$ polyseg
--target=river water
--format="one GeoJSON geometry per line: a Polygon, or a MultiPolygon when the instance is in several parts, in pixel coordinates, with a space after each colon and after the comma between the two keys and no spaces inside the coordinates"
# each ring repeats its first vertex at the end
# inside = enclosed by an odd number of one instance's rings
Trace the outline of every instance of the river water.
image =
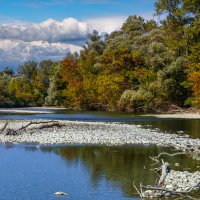
{"type": "MultiPolygon", "coordinates": [[[[183,134],[187,134],[194,138],[200,138],[200,119],[161,119],[154,117],[145,117],[138,114],[129,113],[121,112],[108,112],[86,111],[79,111],[57,110],[45,109],[46,111],[50,111],[54,113],[48,114],[18,114],[0,113],[0,120],[31,120],[35,119],[58,120],[69,120],[73,121],[104,122],[119,122],[124,123],[135,124],[140,125],[145,128],[157,129],[159,131],[169,133],[183,134]]],[[[43,111],[44,109],[40,108],[20,108],[20,110],[43,111]]]]}
{"type": "MultiPolygon", "coordinates": [[[[169,149],[159,148],[152,146],[147,147],[141,146],[122,146],[118,147],[96,146],[48,146],[20,145],[0,145],[0,200],[45,200],[53,200],[58,198],[53,194],[58,191],[63,191],[70,194],[62,199],[75,200],[106,200],[110,199],[116,200],[139,199],[132,186],[133,180],[138,186],[140,181],[145,184],[153,184],[158,177],[157,175],[148,169],[156,166],[151,166],[152,162],[148,156],[158,155],[162,151],[169,151],[169,149]]],[[[188,170],[190,171],[197,170],[197,167],[200,163],[185,156],[181,155],[176,157],[177,160],[165,158],[164,159],[169,161],[174,169],[181,170],[188,170]],[[181,168],[174,166],[175,162],[180,163],[181,168]]]]}
{"type": "MultiPolygon", "coordinates": [[[[138,145],[130,146],[68,146],[70,145],[46,146],[28,145],[24,144],[18,145],[6,144],[8,145],[0,145],[0,200],[50,200],[59,199],[53,194],[58,191],[68,192],[68,196],[61,197],[61,199],[78,200],[116,200],[139,199],[132,186],[133,180],[138,187],[140,182],[146,185],[155,183],[156,179],[159,179],[158,175],[148,169],[154,168],[153,163],[149,156],[155,156],[164,151],[170,152],[174,152],[173,149],[150,146],[142,146],[138,145]]],[[[54,114],[40,114],[12,115],[5,113],[0,115],[0,120],[11,119],[54,119],[69,120],[88,121],[121,122],[125,123],[138,124],[146,128],[150,128],[169,133],[188,134],[195,138],[199,138],[200,120],[170,119],[159,119],[152,117],[142,117],[138,115],[123,113],[93,112],[72,112],[60,110],[56,110],[54,114]]],[[[180,155],[175,157],[163,157],[164,160],[170,162],[172,169],[181,170],[195,171],[199,170],[200,162],[192,159],[192,158],[184,155],[180,155]],[[181,167],[176,167],[174,163],[179,163],[181,167]]]]}

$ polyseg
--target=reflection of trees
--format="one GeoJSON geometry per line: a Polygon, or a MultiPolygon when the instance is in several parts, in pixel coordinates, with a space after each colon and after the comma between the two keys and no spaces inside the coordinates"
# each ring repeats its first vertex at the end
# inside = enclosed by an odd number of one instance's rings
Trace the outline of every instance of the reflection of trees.
{"type": "MultiPolygon", "coordinates": [[[[149,158],[149,156],[159,155],[158,154],[163,151],[172,152],[172,150],[164,148],[158,148],[154,146],[115,146],[111,147],[107,146],[53,146],[40,146],[39,149],[34,146],[30,145],[24,147],[26,151],[36,151],[40,150],[44,153],[48,153],[50,152],[55,153],[63,158],[67,165],[67,166],[71,165],[72,167],[78,164],[85,168],[91,175],[91,181],[94,187],[97,187],[100,182],[104,179],[111,183],[116,187],[120,187],[126,196],[133,196],[133,190],[132,183],[133,179],[138,186],[141,181],[144,184],[153,184],[157,177],[153,172],[147,169],[144,169],[144,166],[149,167],[152,162],[149,158]]],[[[182,168],[176,168],[176,170],[189,169],[197,170],[196,166],[200,164],[200,162],[193,160],[189,157],[182,155],[174,157],[163,157],[164,160],[172,163],[171,167],[175,169],[174,163],[178,162],[182,168]]]]}
{"type": "Polygon", "coordinates": [[[186,132],[183,134],[188,134],[192,136],[194,138],[199,138],[200,136],[199,132],[200,128],[200,120],[198,119],[159,119],[158,121],[158,119],[153,121],[152,120],[141,122],[137,122],[137,124],[141,124],[148,127],[148,129],[150,125],[153,128],[158,128],[162,131],[172,132],[177,133],[177,131],[182,131],[186,132]]]}
{"type": "MultiPolygon", "coordinates": [[[[121,187],[123,191],[126,196],[132,196],[133,192],[132,185],[133,179],[138,186],[140,181],[145,184],[153,184],[157,177],[153,172],[144,169],[144,166],[148,167],[152,163],[148,156],[152,156],[157,155],[162,151],[167,150],[162,148],[158,148],[154,146],[147,147],[143,146],[125,146],[119,147],[97,146],[66,146],[62,147],[42,147],[41,150],[45,152],[53,152],[61,156],[66,161],[67,165],[72,165],[81,162],[84,166],[91,174],[91,180],[93,185],[97,186],[102,179],[103,178],[115,185],[121,187]]],[[[169,158],[165,157],[164,159],[169,161],[171,163],[179,162],[184,168],[190,168],[195,165],[196,165],[195,161],[191,159],[184,156],[179,156],[175,158],[169,158]]]]}

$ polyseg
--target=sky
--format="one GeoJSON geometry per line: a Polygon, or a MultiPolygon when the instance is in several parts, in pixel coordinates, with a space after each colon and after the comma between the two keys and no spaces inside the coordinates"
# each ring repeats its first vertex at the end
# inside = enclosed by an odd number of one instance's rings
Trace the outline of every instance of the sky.
{"type": "Polygon", "coordinates": [[[15,68],[29,60],[33,60],[39,62],[44,59],[60,60],[69,52],[73,53],[73,52],[81,50],[81,46],[87,39],[88,34],[92,32],[94,29],[102,33],[110,33],[115,30],[119,29],[128,16],[137,14],[147,19],[153,18],[154,6],[155,0],[0,0],[0,69],[7,67],[15,68]]]}

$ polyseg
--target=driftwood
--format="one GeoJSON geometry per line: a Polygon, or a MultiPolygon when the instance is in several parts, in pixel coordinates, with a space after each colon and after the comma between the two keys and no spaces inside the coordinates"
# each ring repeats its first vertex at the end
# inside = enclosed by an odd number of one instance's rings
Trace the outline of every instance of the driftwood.
{"type": "Polygon", "coordinates": [[[170,172],[169,163],[165,162],[165,164],[163,160],[162,161],[163,165],[162,166],[162,173],[157,187],[147,186],[143,186],[140,182],[140,190],[138,189],[134,183],[133,181],[133,186],[141,198],[146,198],[145,190],[143,193],[143,189],[152,190],[162,190],[163,192],[163,188],[160,187],[163,183],[168,173],[170,172]]]}
{"type": "Polygon", "coordinates": [[[165,188],[159,187],[145,186],[140,186],[144,189],[151,190],[161,191],[168,192],[174,195],[179,194],[188,194],[193,191],[194,188],[199,187],[200,187],[200,182],[199,182],[193,186],[189,189],[185,191],[179,191],[169,190],[165,188]]]}
{"type": "Polygon", "coordinates": [[[171,170],[168,162],[163,163],[165,162],[163,161],[162,169],[162,173],[158,183],[159,186],[163,184],[167,176],[170,171],[171,170]]]}
{"type": "Polygon", "coordinates": [[[154,163],[150,165],[153,166],[161,163],[161,160],[159,160],[161,156],[165,155],[171,157],[173,157],[179,155],[187,155],[187,153],[185,152],[178,152],[170,154],[170,153],[165,152],[161,152],[158,156],[154,156],[154,157],[149,156],[149,157],[153,162],[154,160],[154,163]]]}
{"type": "Polygon", "coordinates": [[[6,122],[0,131],[3,132],[6,128],[8,124],[8,122],[6,122]]]}
{"type": "Polygon", "coordinates": [[[4,135],[14,135],[12,136],[17,135],[18,135],[18,132],[16,130],[8,128],[9,129],[5,129],[4,133],[3,131],[4,135]]]}
{"type": "Polygon", "coordinates": [[[142,196],[143,191],[142,193],[142,187],[140,187],[140,192],[139,190],[136,186],[133,180],[133,186],[141,198],[142,196]]]}
{"type": "MultiPolygon", "coordinates": [[[[186,196],[194,190],[194,188],[200,188],[200,182],[199,182],[195,184],[190,188],[184,191],[176,191],[168,189],[163,187],[163,184],[165,180],[171,169],[170,168],[169,163],[165,162],[162,160],[161,159],[162,163],[161,169],[162,169],[160,178],[158,182],[159,183],[154,186],[143,186],[140,182],[140,188],[138,189],[134,183],[133,181],[133,186],[141,198],[146,198],[151,197],[149,198],[155,197],[153,191],[157,191],[164,192],[163,194],[160,195],[165,195],[165,193],[168,193],[172,195],[180,195],[185,197],[186,196]]],[[[177,154],[169,154],[170,156],[180,155],[178,154],[180,153],[175,153],[177,154]]],[[[155,161],[154,157],[153,159],[151,158],[153,160],[157,163],[158,163],[157,161],[161,162],[157,159],[155,161]]],[[[169,155],[168,154],[168,153],[166,154],[165,152],[165,155],[169,155]]],[[[156,169],[158,169],[157,167],[156,169]]]]}
{"type": "Polygon", "coordinates": [[[25,129],[32,125],[45,124],[57,122],[58,124],[58,121],[52,121],[54,120],[50,121],[40,121],[36,122],[32,121],[30,122],[26,125],[21,127],[22,128],[17,129],[17,131],[20,131],[25,129]]]}
{"type": "Polygon", "coordinates": [[[15,129],[7,128],[8,124],[8,122],[6,122],[2,128],[1,130],[0,128],[0,132],[6,135],[19,135],[20,132],[24,130],[25,130],[32,125],[38,125],[43,124],[40,126],[36,127],[32,127],[31,130],[36,129],[43,129],[45,128],[58,127],[60,128],[65,125],[62,124],[58,122],[60,121],[55,121],[51,120],[53,121],[40,121],[36,122],[32,121],[25,125],[17,129],[15,129]]]}
{"type": "Polygon", "coordinates": [[[179,155],[184,155],[187,153],[183,152],[179,152],[171,154],[166,152],[162,152],[155,158],[159,159],[162,155],[166,155],[172,157],[179,155]]]}
{"type": "Polygon", "coordinates": [[[51,124],[47,123],[49,124],[40,125],[42,126],[31,128],[34,129],[40,129],[49,128],[56,127],[61,128],[63,125],[58,122],[51,122],[51,124]]]}

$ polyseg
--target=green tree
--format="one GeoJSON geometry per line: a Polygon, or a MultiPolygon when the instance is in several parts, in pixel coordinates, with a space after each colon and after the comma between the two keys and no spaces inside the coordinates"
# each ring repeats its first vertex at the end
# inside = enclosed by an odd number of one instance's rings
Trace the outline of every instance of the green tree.
{"type": "Polygon", "coordinates": [[[11,79],[8,85],[8,90],[12,98],[17,104],[19,106],[25,106],[34,104],[34,88],[33,88],[31,83],[29,79],[26,77],[20,76],[22,77],[15,77],[11,79]]]}
{"type": "Polygon", "coordinates": [[[9,92],[8,91],[8,85],[11,78],[11,76],[9,76],[6,72],[5,74],[5,70],[2,71],[4,72],[0,72],[0,106],[14,106],[14,102],[12,101],[11,101],[9,92]]]}
{"type": "Polygon", "coordinates": [[[18,71],[19,75],[23,75],[30,79],[34,79],[36,77],[37,73],[37,65],[39,65],[35,62],[33,61],[30,61],[26,62],[22,65],[19,67],[17,71],[18,71]]]}

